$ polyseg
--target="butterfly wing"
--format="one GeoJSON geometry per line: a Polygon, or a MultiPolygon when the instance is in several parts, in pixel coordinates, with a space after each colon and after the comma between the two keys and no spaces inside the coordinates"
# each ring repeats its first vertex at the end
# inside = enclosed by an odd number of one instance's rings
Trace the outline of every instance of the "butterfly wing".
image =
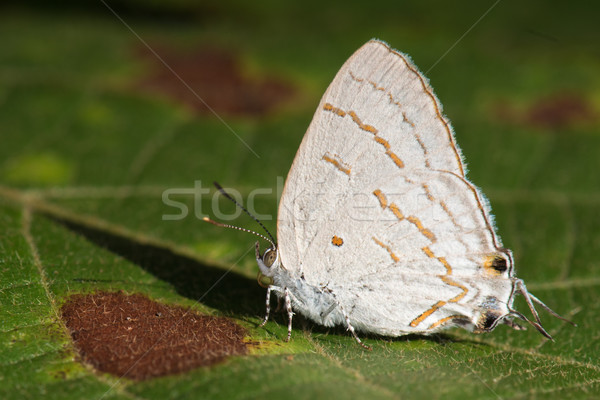
{"type": "Polygon", "coordinates": [[[303,276],[309,284],[331,291],[356,325],[364,330],[390,334],[433,329],[449,321],[473,321],[480,317],[476,305],[502,293],[499,306],[506,314],[512,286],[507,278],[512,274],[510,255],[502,249],[491,220],[487,203],[481,194],[466,178],[462,158],[449,123],[442,115],[441,107],[427,81],[407,57],[378,41],[370,41],[357,51],[342,67],[323,97],[300,147],[288,176],[280,204],[278,219],[278,238],[281,261],[287,271],[297,277],[303,276]],[[504,271],[486,267],[498,254],[509,259],[504,271]],[[490,283],[480,283],[479,276],[490,283]]]}

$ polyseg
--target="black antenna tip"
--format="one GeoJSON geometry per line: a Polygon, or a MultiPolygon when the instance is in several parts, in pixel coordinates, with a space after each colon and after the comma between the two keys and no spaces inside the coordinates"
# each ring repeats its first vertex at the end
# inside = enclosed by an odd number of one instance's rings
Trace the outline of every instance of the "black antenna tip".
{"type": "MultiPolygon", "coordinates": [[[[224,196],[231,201],[259,224],[264,231],[266,232],[270,239],[271,244],[276,247],[276,242],[274,237],[272,235],[260,220],[246,209],[244,206],[239,203],[225,191],[225,190],[218,182],[213,181],[213,183],[220,193],[224,196]]],[[[206,221],[209,222],[211,221],[206,221]]]]}

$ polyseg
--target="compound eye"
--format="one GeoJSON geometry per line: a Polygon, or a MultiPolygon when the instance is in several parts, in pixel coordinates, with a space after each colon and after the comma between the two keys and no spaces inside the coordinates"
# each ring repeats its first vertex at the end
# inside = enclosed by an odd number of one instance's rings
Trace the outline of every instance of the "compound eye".
{"type": "Polygon", "coordinates": [[[277,258],[277,250],[275,249],[269,248],[271,249],[267,249],[263,255],[262,259],[265,266],[269,268],[273,265],[277,258]]]}

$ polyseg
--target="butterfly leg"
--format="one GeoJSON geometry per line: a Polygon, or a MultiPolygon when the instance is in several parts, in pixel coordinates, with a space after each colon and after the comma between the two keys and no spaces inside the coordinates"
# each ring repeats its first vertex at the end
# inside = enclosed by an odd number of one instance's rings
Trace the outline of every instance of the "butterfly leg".
{"type": "MultiPolygon", "coordinates": [[[[288,317],[288,334],[286,340],[287,341],[291,340],[292,326],[292,321],[294,313],[293,313],[289,291],[286,287],[283,291],[284,295],[285,305],[287,311],[288,317]]],[[[266,314],[263,321],[259,326],[261,327],[265,325],[269,319],[270,311],[270,300],[271,292],[273,291],[281,293],[282,289],[279,287],[271,285],[267,288],[266,305],[266,314]]],[[[280,300],[278,296],[278,309],[280,300]]]]}
{"type": "Polygon", "coordinates": [[[350,320],[348,316],[344,310],[341,305],[338,304],[339,307],[345,319],[347,327],[347,329],[358,343],[360,345],[364,348],[368,350],[372,350],[373,349],[369,346],[365,345],[358,336],[354,328],[350,322],[350,320]]]}
{"type": "Polygon", "coordinates": [[[294,314],[292,309],[290,296],[289,293],[287,286],[284,290],[285,304],[288,315],[288,333],[287,337],[286,342],[289,342],[291,338],[292,330],[292,319],[294,314]]]}
{"type": "Polygon", "coordinates": [[[259,326],[259,327],[263,327],[268,321],[270,313],[270,301],[271,291],[272,289],[270,285],[267,289],[266,300],[266,313],[264,319],[260,325],[259,326]]]}
{"type": "Polygon", "coordinates": [[[345,311],[341,304],[338,301],[335,295],[330,289],[326,288],[324,288],[326,291],[332,295],[334,299],[337,306],[340,310],[344,318],[346,323],[347,329],[352,335],[359,345],[368,350],[372,350],[372,348],[371,347],[366,345],[361,341],[356,332],[350,321],[350,319],[348,315],[345,311]]]}
{"type": "Polygon", "coordinates": [[[517,317],[527,322],[533,326],[544,336],[553,341],[553,339],[549,333],[542,327],[541,321],[533,303],[538,303],[543,308],[554,316],[571,324],[575,325],[573,322],[564,318],[552,310],[540,300],[528,291],[522,279],[515,279],[514,282],[515,287],[524,297],[534,317],[535,321],[528,320],[523,314],[515,310],[510,310],[512,315],[517,317]]]}
{"type": "Polygon", "coordinates": [[[502,320],[501,323],[507,325],[513,329],[516,330],[526,330],[526,328],[518,324],[511,320],[505,318],[505,319],[502,320]]]}

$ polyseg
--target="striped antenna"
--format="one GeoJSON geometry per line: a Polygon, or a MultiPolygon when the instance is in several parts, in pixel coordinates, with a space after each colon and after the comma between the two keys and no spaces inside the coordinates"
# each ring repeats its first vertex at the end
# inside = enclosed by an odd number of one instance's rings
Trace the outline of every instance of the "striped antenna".
{"type": "Polygon", "coordinates": [[[259,224],[266,233],[267,233],[268,237],[251,230],[227,224],[220,223],[210,219],[211,218],[204,217],[203,220],[217,226],[235,229],[246,232],[251,233],[262,238],[270,243],[275,249],[276,245],[276,241],[272,235],[269,231],[259,219],[251,213],[242,205],[226,192],[224,188],[217,182],[212,182],[222,195],[231,201],[259,224]]]}
{"type": "Polygon", "coordinates": [[[275,244],[267,237],[261,234],[251,230],[239,227],[233,225],[225,224],[215,221],[207,217],[203,217],[203,221],[213,224],[213,225],[221,227],[234,229],[245,232],[250,233],[262,238],[270,243],[275,248],[275,244]]]}

